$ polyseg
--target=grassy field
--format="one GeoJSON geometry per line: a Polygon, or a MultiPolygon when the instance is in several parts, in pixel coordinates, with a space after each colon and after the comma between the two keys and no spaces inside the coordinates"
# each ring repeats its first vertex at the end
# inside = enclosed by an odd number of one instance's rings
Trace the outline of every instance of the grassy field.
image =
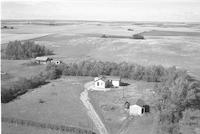
{"type": "MultiPolygon", "coordinates": [[[[27,120],[35,121],[43,123],[49,123],[68,126],[69,125],[92,130],[96,131],[95,127],[90,119],[87,115],[86,110],[79,98],[81,93],[83,89],[83,85],[86,81],[90,81],[92,79],[89,77],[64,77],[66,78],[59,79],[51,82],[51,83],[36,89],[35,90],[20,96],[20,98],[13,101],[7,104],[2,104],[2,117],[11,117],[20,119],[27,120]]],[[[8,130],[9,125],[4,124],[5,128],[2,129],[3,133],[12,132],[12,133],[18,128],[11,126],[12,129],[8,130]]],[[[20,128],[26,132],[30,129],[29,127],[27,131],[25,127],[20,128]]],[[[34,132],[38,132],[37,128],[34,132]]],[[[21,132],[17,131],[18,132],[21,134],[21,132]]]]}
{"type": "Polygon", "coordinates": [[[106,92],[92,91],[89,94],[93,104],[98,113],[101,117],[108,128],[108,129],[112,134],[116,134],[120,132],[120,129],[127,129],[127,134],[131,133],[133,129],[137,129],[136,133],[139,132],[138,134],[145,134],[148,132],[153,131],[153,124],[154,118],[153,114],[148,114],[148,116],[145,116],[139,119],[134,118],[130,120],[129,125],[124,128],[123,127],[124,123],[130,119],[126,119],[128,116],[127,112],[125,111],[123,107],[125,100],[130,101],[133,105],[137,100],[137,99],[141,98],[146,101],[145,102],[151,106],[152,106],[153,100],[152,90],[154,83],[149,83],[141,81],[123,80],[123,81],[128,83],[131,85],[124,87],[124,99],[122,98],[123,96],[123,90],[121,89],[116,88],[106,92]],[[148,129],[143,130],[144,127],[148,129]],[[138,125],[133,125],[133,124],[137,124],[138,125]]]}
{"type": "Polygon", "coordinates": [[[1,74],[1,83],[2,85],[6,84],[10,84],[9,83],[16,80],[21,77],[29,78],[36,75],[45,70],[45,65],[28,66],[24,64],[26,63],[28,63],[31,61],[29,60],[1,60],[1,72],[7,73],[5,74],[1,74]]]}

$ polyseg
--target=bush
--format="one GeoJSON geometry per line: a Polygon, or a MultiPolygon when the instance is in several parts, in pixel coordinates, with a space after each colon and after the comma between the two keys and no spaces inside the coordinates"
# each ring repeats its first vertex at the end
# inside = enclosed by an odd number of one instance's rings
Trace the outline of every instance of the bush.
{"type": "Polygon", "coordinates": [[[135,34],[134,36],[133,34],[133,39],[144,39],[144,36],[143,36],[139,34],[135,34]]]}
{"type": "Polygon", "coordinates": [[[186,117],[189,111],[191,114],[191,109],[198,110],[193,114],[197,114],[200,107],[200,82],[197,80],[188,75],[186,71],[177,70],[174,68],[170,68],[165,74],[165,76],[163,80],[162,78],[162,83],[159,83],[155,88],[156,98],[157,98],[155,102],[158,110],[160,114],[159,115],[158,125],[159,133],[162,134],[179,134],[180,129],[181,119],[183,122],[187,122],[187,120],[192,121],[187,118],[183,119],[184,115],[184,112],[186,115],[185,114],[186,117]],[[183,111],[187,111],[187,113],[186,113],[183,111]]]}
{"type": "Polygon", "coordinates": [[[47,65],[46,70],[46,78],[51,80],[56,79],[61,77],[62,73],[62,71],[63,69],[59,68],[63,66],[62,65],[58,65],[52,64],[51,63],[47,65]]]}
{"type": "Polygon", "coordinates": [[[12,41],[14,42],[9,42],[7,46],[4,51],[3,58],[9,59],[20,60],[18,59],[23,59],[34,58],[38,56],[51,55],[54,53],[50,50],[46,48],[44,47],[46,46],[41,46],[31,41],[27,41],[23,42],[19,41],[12,41]]]}

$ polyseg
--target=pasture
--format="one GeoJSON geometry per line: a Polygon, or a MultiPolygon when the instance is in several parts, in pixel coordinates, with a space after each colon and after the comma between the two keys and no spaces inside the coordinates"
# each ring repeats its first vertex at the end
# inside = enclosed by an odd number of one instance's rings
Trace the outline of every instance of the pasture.
{"type": "MultiPolygon", "coordinates": [[[[21,96],[17,99],[11,102],[6,104],[2,104],[2,117],[10,117],[20,119],[27,120],[44,123],[49,123],[53,124],[69,126],[73,126],[92,130],[96,132],[96,130],[93,123],[87,115],[87,111],[80,100],[80,94],[83,90],[83,85],[86,81],[90,81],[92,79],[89,77],[66,77],[53,81],[48,84],[38,88],[21,96]]],[[[23,127],[17,128],[12,125],[9,125],[3,122],[3,126],[5,126],[2,131],[4,133],[8,132],[12,133],[16,130],[23,130],[21,131],[17,131],[14,133],[28,132],[28,130],[33,128],[27,127],[23,127]],[[6,130],[10,127],[9,131],[6,130]]],[[[40,132],[37,128],[34,132],[40,132]]],[[[41,130],[41,133],[45,131],[41,130]]]]}

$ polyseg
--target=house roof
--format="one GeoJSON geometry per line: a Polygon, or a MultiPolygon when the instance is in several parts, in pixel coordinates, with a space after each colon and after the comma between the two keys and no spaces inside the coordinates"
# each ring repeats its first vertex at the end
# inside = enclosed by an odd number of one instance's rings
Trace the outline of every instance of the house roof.
{"type": "Polygon", "coordinates": [[[113,80],[120,81],[121,78],[116,76],[98,76],[98,79],[96,81],[100,80],[105,81],[105,82],[109,80],[113,80]]]}
{"type": "Polygon", "coordinates": [[[142,107],[146,104],[145,103],[142,99],[138,99],[136,103],[136,105],[138,105],[142,107]]]}
{"type": "Polygon", "coordinates": [[[46,61],[50,59],[49,57],[37,57],[34,59],[41,61],[46,61]]]}

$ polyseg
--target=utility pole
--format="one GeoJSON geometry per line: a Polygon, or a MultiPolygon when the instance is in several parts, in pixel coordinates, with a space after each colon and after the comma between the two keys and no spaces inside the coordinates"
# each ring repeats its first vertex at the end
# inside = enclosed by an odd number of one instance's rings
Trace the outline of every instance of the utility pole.
{"type": "Polygon", "coordinates": [[[124,98],[124,86],[123,88],[123,100],[124,98]]]}

